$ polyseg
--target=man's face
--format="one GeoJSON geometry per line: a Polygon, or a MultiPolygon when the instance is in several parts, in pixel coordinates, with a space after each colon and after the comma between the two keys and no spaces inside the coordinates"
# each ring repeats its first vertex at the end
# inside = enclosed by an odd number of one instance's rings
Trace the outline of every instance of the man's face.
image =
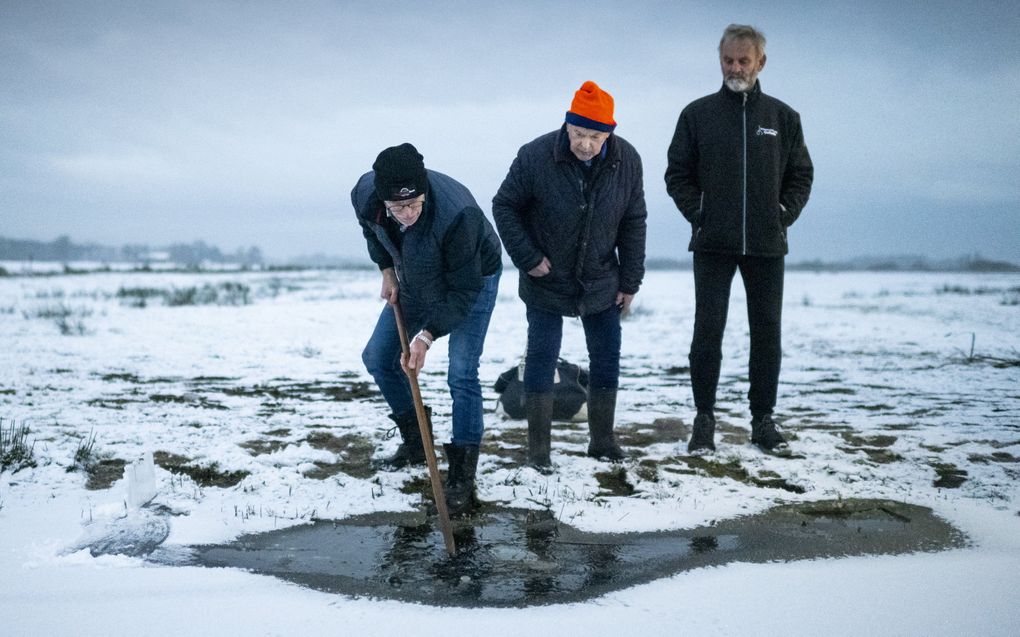
{"type": "Polygon", "coordinates": [[[747,38],[725,40],[720,50],[720,62],[725,84],[731,90],[735,92],[745,92],[753,88],[759,73],[765,65],[766,57],[764,53],[759,54],[753,42],[747,38]]]}
{"type": "Polygon", "coordinates": [[[423,209],[425,199],[425,195],[423,194],[415,198],[399,201],[384,201],[384,205],[388,213],[403,226],[408,227],[413,225],[419,218],[423,209]]]}
{"type": "Polygon", "coordinates": [[[592,129],[585,128],[568,123],[566,124],[570,147],[571,152],[581,161],[588,161],[592,159],[600,153],[604,143],[609,138],[610,133],[600,131],[592,129]]]}

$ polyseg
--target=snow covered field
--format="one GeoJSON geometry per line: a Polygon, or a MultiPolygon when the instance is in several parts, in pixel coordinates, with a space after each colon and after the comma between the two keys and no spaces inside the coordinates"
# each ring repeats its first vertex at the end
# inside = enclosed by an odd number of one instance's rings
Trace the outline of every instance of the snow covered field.
{"type": "MultiPolygon", "coordinates": [[[[1020,634],[1020,356],[1020,275],[916,273],[787,274],[783,360],[778,417],[792,444],[792,458],[765,456],[750,446],[746,391],[747,325],[740,279],[735,280],[719,393],[720,449],[708,467],[687,462],[684,448],[693,412],[686,366],[693,316],[691,272],[651,271],[624,326],[624,356],[618,419],[621,441],[633,458],[608,482],[610,466],[585,458],[586,425],[555,426],[552,477],[518,467],[526,426],[489,412],[479,471],[479,496],[509,506],[551,509],[557,517],[587,531],[625,531],[688,528],[765,509],[777,503],[856,497],[887,498],[931,507],[970,536],[970,548],[942,553],[729,566],[689,572],[583,603],[518,611],[445,609],[324,594],[245,572],[153,565],[132,556],[93,556],[74,547],[126,514],[123,466],[147,450],[156,454],[157,507],[169,522],[168,550],[304,522],[419,506],[423,471],[376,474],[367,469],[368,456],[393,452],[385,406],[360,363],[360,353],[381,307],[378,274],[364,271],[313,271],[293,273],[105,273],[70,276],[0,278],[0,416],[4,426],[28,424],[36,466],[0,473],[0,634],[436,634],[504,628],[510,634],[555,627],[560,634],[1020,634]]],[[[516,272],[506,271],[480,371],[489,406],[495,406],[492,382],[522,355],[526,330],[523,306],[516,297],[516,272]]],[[[445,339],[432,349],[421,381],[426,401],[434,407],[437,441],[449,437],[445,339]]],[[[567,320],[562,356],[587,364],[580,322],[567,320]]]]}

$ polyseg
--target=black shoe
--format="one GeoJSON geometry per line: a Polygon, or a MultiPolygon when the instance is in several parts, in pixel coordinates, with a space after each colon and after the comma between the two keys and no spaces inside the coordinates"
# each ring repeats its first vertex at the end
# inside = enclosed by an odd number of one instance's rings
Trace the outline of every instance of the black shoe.
{"type": "Polygon", "coordinates": [[[587,455],[598,460],[602,460],[612,462],[621,462],[626,460],[626,455],[615,441],[599,447],[595,446],[590,442],[587,455]]]}
{"type": "Polygon", "coordinates": [[[788,444],[784,437],[777,431],[775,423],[770,413],[752,418],[751,424],[752,430],[751,443],[768,452],[782,450],[788,448],[788,444]]]}
{"type": "MultiPolygon", "coordinates": [[[[426,465],[425,451],[415,410],[398,414],[390,415],[400,433],[402,441],[394,455],[384,459],[373,461],[371,466],[378,470],[398,470],[408,466],[426,465]]],[[[432,433],[431,408],[425,407],[428,430],[432,433]]]]}
{"type": "Polygon", "coordinates": [[[688,453],[692,455],[709,453],[716,450],[714,442],[715,419],[713,414],[709,413],[698,413],[694,419],[692,436],[688,444],[688,453]]]}
{"type": "Polygon", "coordinates": [[[456,445],[449,443],[444,445],[448,463],[448,474],[444,490],[449,516],[454,517],[467,514],[476,508],[478,503],[475,486],[475,480],[479,451],[479,447],[474,445],[456,445]]]}

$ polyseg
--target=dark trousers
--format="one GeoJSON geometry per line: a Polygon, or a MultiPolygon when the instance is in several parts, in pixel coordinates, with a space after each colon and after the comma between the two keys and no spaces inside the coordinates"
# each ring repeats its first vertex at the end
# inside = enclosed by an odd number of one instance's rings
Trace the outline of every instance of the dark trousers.
{"type": "MultiPolygon", "coordinates": [[[[528,342],[523,383],[526,393],[548,392],[553,390],[556,365],[561,347],[563,319],[562,315],[527,306],[528,342]]],[[[589,386],[593,389],[614,389],[618,388],[621,341],[620,307],[613,305],[601,312],[581,317],[590,361],[589,386]]]]}
{"type": "Polygon", "coordinates": [[[771,414],[775,406],[781,361],[781,321],[784,269],[784,257],[757,257],[696,252],[693,258],[696,304],[694,334],[689,358],[695,405],[699,412],[711,411],[714,407],[722,357],[722,344],[728,309],[731,285],[735,272],[739,269],[745,288],[750,333],[749,398],[752,416],[771,414]]]}

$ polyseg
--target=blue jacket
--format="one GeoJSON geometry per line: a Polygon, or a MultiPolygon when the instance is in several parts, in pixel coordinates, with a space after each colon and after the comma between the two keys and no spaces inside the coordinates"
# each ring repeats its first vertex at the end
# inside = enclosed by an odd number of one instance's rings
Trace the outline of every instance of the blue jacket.
{"type": "Polygon", "coordinates": [[[425,207],[417,221],[403,232],[398,223],[389,217],[374,189],[374,172],[370,171],[361,177],[351,193],[352,202],[372,259],[380,269],[394,267],[400,286],[399,297],[402,305],[426,316],[424,325],[407,328],[425,328],[436,338],[450,333],[467,315],[483,286],[483,278],[499,271],[502,266],[499,239],[467,188],[452,178],[428,169],[428,188],[425,207]]]}

